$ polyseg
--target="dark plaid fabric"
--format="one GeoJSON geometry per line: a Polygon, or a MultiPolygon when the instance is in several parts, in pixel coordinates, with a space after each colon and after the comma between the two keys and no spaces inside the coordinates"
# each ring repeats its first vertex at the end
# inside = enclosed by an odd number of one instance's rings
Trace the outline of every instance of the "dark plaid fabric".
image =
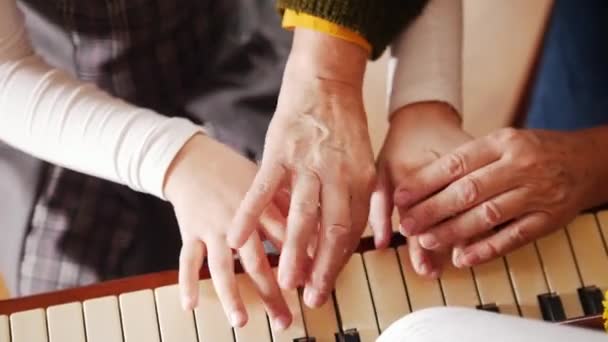
{"type": "MultiPolygon", "coordinates": [[[[153,109],[163,114],[186,116],[199,123],[217,125],[220,138],[254,159],[259,157],[264,133],[275,103],[287,49],[288,38],[278,43],[272,40],[282,35],[278,30],[270,34],[258,22],[243,20],[243,13],[257,14],[243,7],[246,2],[222,0],[26,0],[24,6],[65,31],[73,46],[71,63],[78,78],[95,83],[103,89],[134,104],[153,109]],[[231,144],[230,136],[248,137],[230,122],[237,121],[248,122],[253,138],[231,144]],[[218,115],[226,112],[226,119],[218,119],[218,115]]],[[[179,232],[169,205],[150,196],[132,191],[126,187],[64,169],[50,164],[45,170],[24,246],[19,283],[20,296],[88,284],[102,280],[176,267],[179,247],[179,232]]],[[[273,12],[270,1],[253,1],[259,14],[273,12]]],[[[271,23],[278,27],[278,17],[271,23]]]]}

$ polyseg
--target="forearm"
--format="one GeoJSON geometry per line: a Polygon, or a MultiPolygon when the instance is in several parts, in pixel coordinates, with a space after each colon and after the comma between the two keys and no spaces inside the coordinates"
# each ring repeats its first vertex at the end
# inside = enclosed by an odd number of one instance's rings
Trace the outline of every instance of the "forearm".
{"type": "Polygon", "coordinates": [[[47,161],[88,174],[127,185],[136,190],[151,193],[159,197],[164,197],[162,189],[165,173],[175,155],[185,142],[200,129],[185,119],[170,119],[148,110],[137,108],[118,99],[111,97],[95,87],[75,80],[65,73],[51,67],[34,54],[28,43],[22,20],[13,0],[0,0],[0,139],[16,148],[47,161]]]}
{"type": "Polygon", "coordinates": [[[402,107],[418,102],[436,101],[445,103],[453,107],[456,112],[460,114],[462,110],[462,77],[461,73],[462,65],[462,0],[430,0],[423,13],[395,41],[392,47],[392,56],[389,72],[392,76],[392,86],[389,109],[391,114],[402,107]]]}

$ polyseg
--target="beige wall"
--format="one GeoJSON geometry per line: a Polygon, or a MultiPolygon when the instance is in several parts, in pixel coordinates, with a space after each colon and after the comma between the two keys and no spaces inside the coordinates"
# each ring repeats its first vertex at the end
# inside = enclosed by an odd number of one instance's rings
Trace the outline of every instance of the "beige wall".
{"type": "MultiPolygon", "coordinates": [[[[464,0],[463,88],[464,124],[466,130],[477,136],[510,124],[512,120],[536,53],[536,48],[540,42],[549,10],[554,0],[464,0]]],[[[386,115],[386,71],[387,55],[378,61],[370,64],[365,78],[364,98],[368,114],[372,144],[377,152],[387,129],[386,115]]]]}

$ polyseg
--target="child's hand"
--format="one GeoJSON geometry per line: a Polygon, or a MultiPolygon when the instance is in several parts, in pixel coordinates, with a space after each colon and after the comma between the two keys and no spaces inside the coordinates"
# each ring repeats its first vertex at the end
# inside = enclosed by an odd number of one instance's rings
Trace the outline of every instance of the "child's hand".
{"type": "MultiPolygon", "coordinates": [[[[198,300],[198,289],[199,271],[206,256],[214,285],[229,320],[234,327],[241,327],[247,322],[247,313],[240,296],[234,272],[233,253],[226,243],[226,232],[232,221],[235,212],[255,176],[256,168],[254,164],[227,147],[203,135],[195,135],[183,148],[175,158],[167,175],[165,187],[166,196],[173,205],[180,227],[183,246],[180,254],[179,279],[182,304],[185,309],[194,309],[198,300]]],[[[241,263],[255,285],[274,326],[285,328],[291,324],[292,317],[273,274],[263,247],[259,233],[263,234],[279,248],[283,239],[285,218],[275,206],[271,204],[262,216],[255,233],[238,252],[241,258],[241,263]]]]}

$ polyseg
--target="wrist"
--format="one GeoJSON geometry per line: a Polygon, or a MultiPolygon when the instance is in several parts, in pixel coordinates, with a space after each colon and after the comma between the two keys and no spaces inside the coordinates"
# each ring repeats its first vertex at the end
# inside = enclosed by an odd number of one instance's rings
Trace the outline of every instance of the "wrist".
{"type": "Polygon", "coordinates": [[[429,101],[425,102],[418,102],[404,106],[392,113],[390,117],[390,126],[396,126],[417,124],[432,125],[438,128],[439,127],[451,126],[461,129],[462,120],[458,112],[451,106],[447,103],[435,101],[429,101]]]}
{"type": "Polygon", "coordinates": [[[191,179],[189,173],[191,169],[188,165],[193,158],[205,158],[206,153],[205,150],[211,140],[209,137],[200,133],[191,137],[184,145],[175,156],[166,172],[164,186],[163,190],[166,198],[169,202],[174,203],[177,198],[179,198],[179,194],[183,192],[184,187],[188,186],[187,181],[191,179]]]}
{"type": "Polygon", "coordinates": [[[315,78],[323,80],[334,81],[357,87],[362,86],[368,55],[364,48],[356,44],[327,34],[304,28],[296,28],[292,48],[285,71],[286,75],[294,74],[297,78],[310,75],[315,78]]]}

